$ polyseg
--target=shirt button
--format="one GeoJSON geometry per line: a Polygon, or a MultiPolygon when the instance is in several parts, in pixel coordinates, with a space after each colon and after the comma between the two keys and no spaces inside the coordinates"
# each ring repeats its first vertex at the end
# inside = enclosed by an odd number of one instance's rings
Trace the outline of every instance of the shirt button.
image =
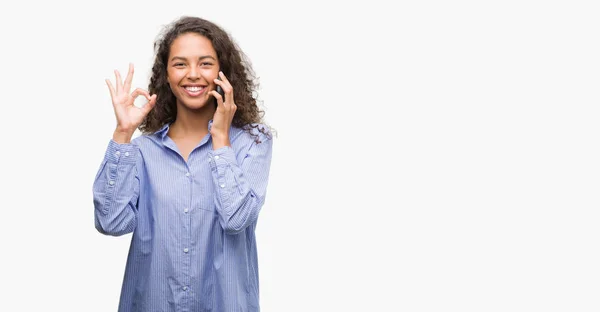
{"type": "Polygon", "coordinates": [[[214,155],[214,159],[217,160],[220,158],[217,154],[215,157],[214,155]]]}
{"type": "Polygon", "coordinates": [[[111,180],[112,181],[109,181],[110,186],[111,185],[114,185],[115,182],[111,180]]]}
{"type": "Polygon", "coordinates": [[[120,155],[120,151],[118,151],[114,154],[118,157],[120,155]]]}
{"type": "Polygon", "coordinates": [[[183,249],[184,253],[188,253],[189,251],[189,249],[188,248],[184,248],[184,251],[183,249]]]}
{"type": "Polygon", "coordinates": [[[223,188],[225,187],[225,184],[221,184],[220,187],[223,188]]]}
{"type": "Polygon", "coordinates": [[[189,209],[187,208],[185,208],[184,211],[186,213],[188,213],[189,209]]]}
{"type": "Polygon", "coordinates": [[[129,156],[129,152],[125,152],[125,155],[126,157],[129,156]]]}
{"type": "Polygon", "coordinates": [[[188,289],[187,285],[186,287],[185,285],[183,288],[184,291],[187,291],[188,289]]]}
{"type": "Polygon", "coordinates": [[[187,177],[191,176],[190,175],[189,171],[188,173],[187,171],[185,175],[187,176],[185,177],[187,177]]]}

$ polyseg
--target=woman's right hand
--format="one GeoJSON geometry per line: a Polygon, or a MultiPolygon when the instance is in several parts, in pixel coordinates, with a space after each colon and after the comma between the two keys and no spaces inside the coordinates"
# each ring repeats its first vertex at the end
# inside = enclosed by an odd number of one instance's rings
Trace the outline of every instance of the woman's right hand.
{"type": "Polygon", "coordinates": [[[129,72],[123,84],[119,71],[115,70],[116,82],[116,90],[108,78],[106,80],[111,96],[115,114],[117,121],[117,126],[113,138],[118,143],[129,143],[135,131],[143,120],[156,104],[156,94],[151,96],[146,90],[138,88],[130,94],[130,89],[134,71],[133,64],[129,64],[129,72]],[[134,105],[134,101],[139,95],[143,95],[149,101],[142,107],[138,107],[134,105]]]}

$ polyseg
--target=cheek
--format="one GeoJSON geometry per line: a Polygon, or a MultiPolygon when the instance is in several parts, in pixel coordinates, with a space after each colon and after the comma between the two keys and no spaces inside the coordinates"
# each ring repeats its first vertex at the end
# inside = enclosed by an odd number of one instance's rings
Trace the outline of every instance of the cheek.
{"type": "Polygon", "coordinates": [[[216,69],[206,69],[202,71],[202,76],[210,83],[214,83],[212,80],[217,78],[218,76],[218,70],[216,69]]]}
{"type": "Polygon", "coordinates": [[[170,75],[168,76],[167,77],[167,81],[169,85],[172,90],[175,90],[178,85],[178,82],[177,77],[175,77],[170,75]]]}
{"type": "Polygon", "coordinates": [[[167,80],[170,86],[171,85],[176,85],[178,81],[177,72],[176,72],[172,70],[168,69],[167,72],[167,80]]]}

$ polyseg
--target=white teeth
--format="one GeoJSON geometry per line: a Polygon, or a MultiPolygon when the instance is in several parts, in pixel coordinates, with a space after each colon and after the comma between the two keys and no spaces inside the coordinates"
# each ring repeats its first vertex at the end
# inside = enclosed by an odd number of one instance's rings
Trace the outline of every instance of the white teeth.
{"type": "Polygon", "coordinates": [[[185,89],[191,92],[197,92],[202,90],[204,88],[200,87],[185,87],[185,89]]]}

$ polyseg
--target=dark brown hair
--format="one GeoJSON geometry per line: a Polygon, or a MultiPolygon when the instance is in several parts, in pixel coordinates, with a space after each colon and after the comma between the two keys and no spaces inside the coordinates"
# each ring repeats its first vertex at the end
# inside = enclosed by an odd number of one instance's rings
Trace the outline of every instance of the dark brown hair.
{"type": "MultiPolygon", "coordinates": [[[[197,17],[184,16],[169,24],[154,42],[155,58],[148,90],[152,94],[157,94],[156,106],[148,114],[138,128],[145,134],[154,133],[166,124],[175,121],[177,112],[176,99],[169,86],[167,78],[167,66],[171,45],[178,36],[188,33],[196,33],[205,37],[211,41],[219,61],[220,69],[225,75],[233,87],[235,102],[237,108],[232,121],[233,126],[243,128],[252,135],[252,128],[257,128],[256,124],[261,123],[264,112],[259,109],[253,94],[259,86],[249,60],[233,40],[222,28],[211,22],[197,17]]],[[[259,131],[269,135],[268,131],[259,126],[259,131]]]]}

